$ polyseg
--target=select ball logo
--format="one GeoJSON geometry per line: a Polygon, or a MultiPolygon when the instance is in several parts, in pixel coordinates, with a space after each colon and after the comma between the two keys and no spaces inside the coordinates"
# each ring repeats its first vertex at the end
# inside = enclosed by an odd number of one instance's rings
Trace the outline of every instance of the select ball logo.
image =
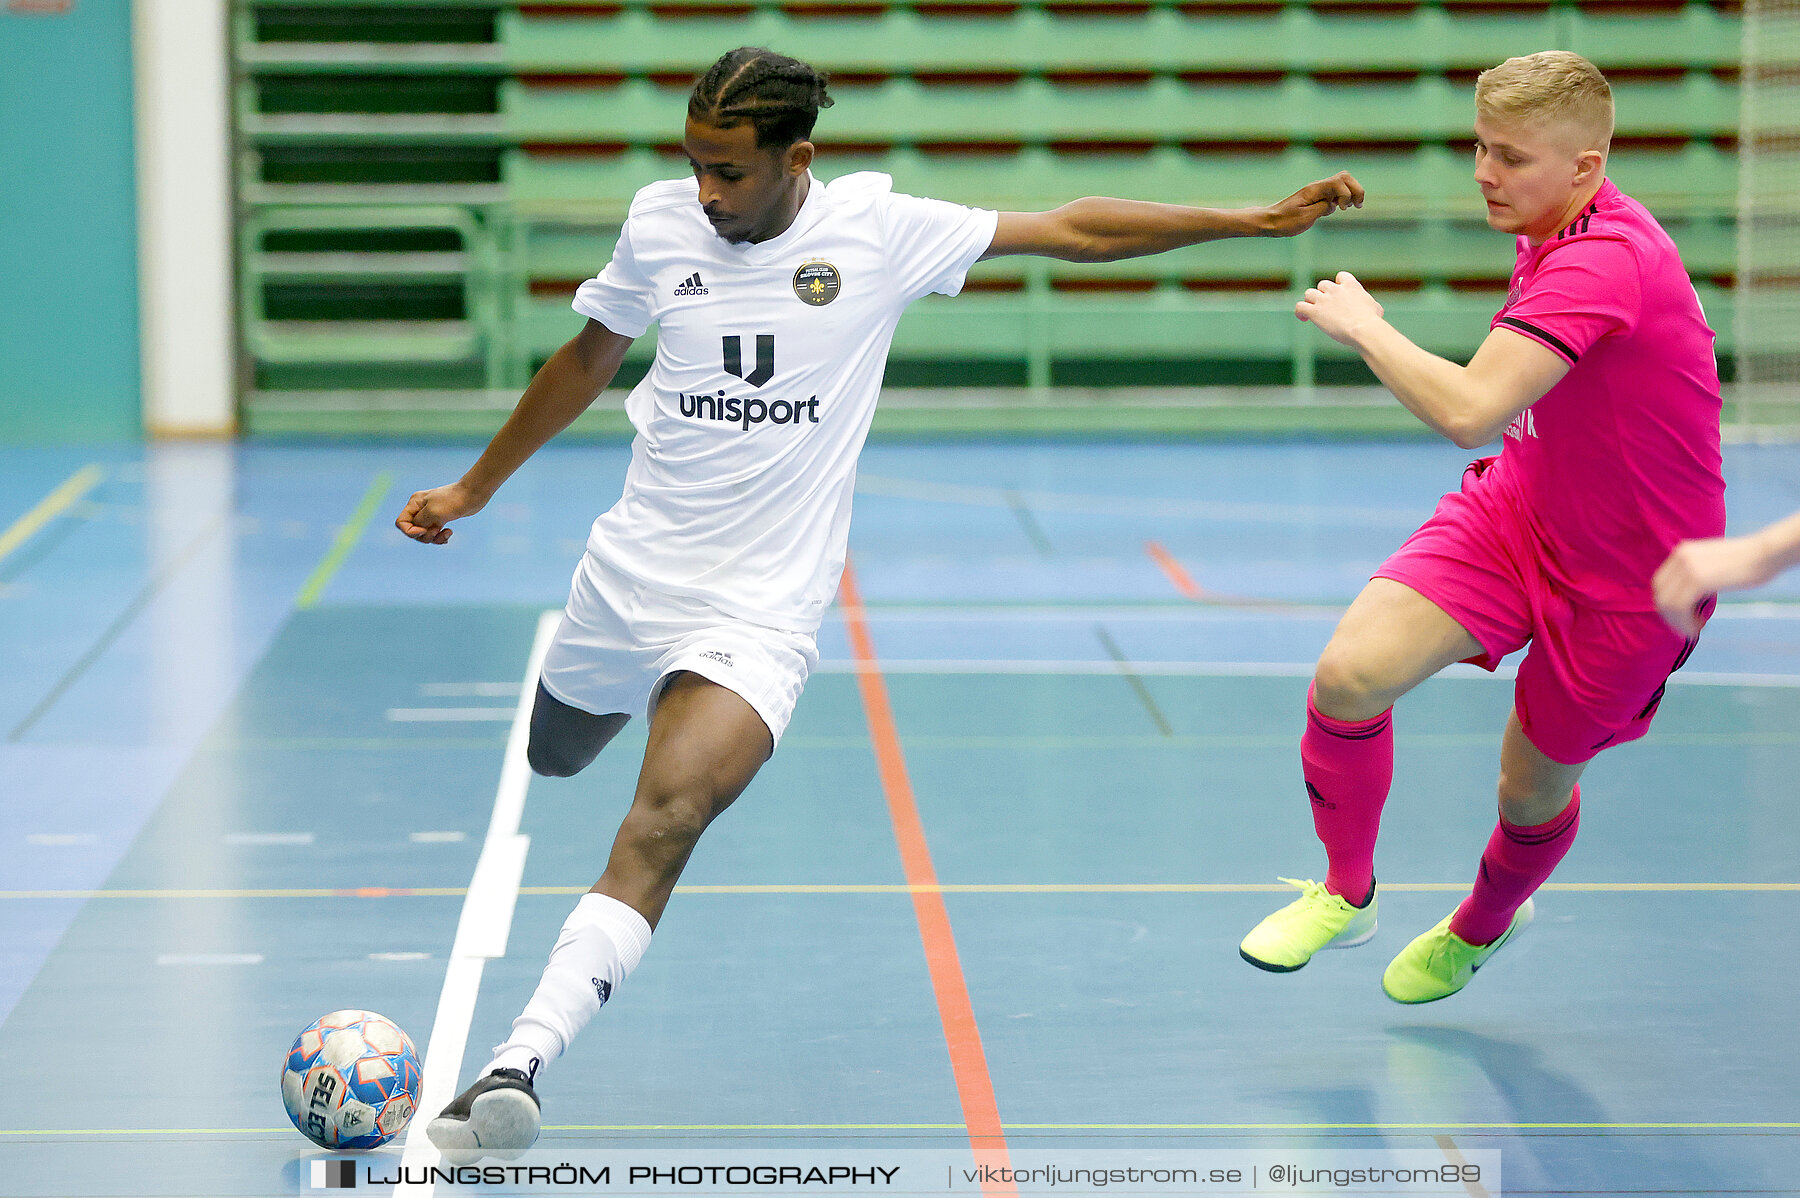
{"type": "Polygon", "coordinates": [[[348,1009],[326,1015],[300,1033],[284,1062],[281,1083],[284,1104],[298,1131],[326,1149],[370,1149],[384,1144],[405,1128],[412,1116],[422,1082],[422,1070],[412,1042],[396,1025],[376,1013],[348,1009]]]}
{"type": "Polygon", "coordinates": [[[838,269],[827,261],[808,261],[798,268],[793,279],[793,289],[799,299],[811,306],[822,307],[833,301],[841,291],[842,281],[838,269]]]}

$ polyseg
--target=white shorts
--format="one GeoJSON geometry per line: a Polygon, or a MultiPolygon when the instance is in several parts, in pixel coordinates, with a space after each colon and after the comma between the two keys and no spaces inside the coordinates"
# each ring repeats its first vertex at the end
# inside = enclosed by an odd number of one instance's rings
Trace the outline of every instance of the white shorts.
{"type": "Polygon", "coordinates": [[[769,628],[739,620],[697,600],[669,595],[638,583],[588,552],[576,568],[565,612],[544,661],[540,680],[553,697],[590,714],[651,715],[667,678],[680,670],[695,673],[738,694],[759,714],[778,746],[818,653],[813,636],[769,628]]]}

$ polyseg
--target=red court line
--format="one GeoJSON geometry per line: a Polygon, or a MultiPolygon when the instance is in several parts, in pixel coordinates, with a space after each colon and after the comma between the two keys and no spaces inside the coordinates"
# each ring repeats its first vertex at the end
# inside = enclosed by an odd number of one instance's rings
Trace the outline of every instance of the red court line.
{"type": "MultiPolygon", "coordinates": [[[[977,1165],[998,1168],[1010,1167],[1003,1128],[979,1032],[942,893],[932,890],[915,889],[911,895],[968,1134],[977,1165]]],[[[914,887],[937,887],[937,877],[908,775],[884,679],[879,666],[852,564],[847,558],[840,585],[839,600],[857,668],[856,675],[880,777],[907,883],[914,887]]],[[[1017,1194],[1012,1183],[983,1183],[984,1194],[1017,1194]]]]}
{"type": "Polygon", "coordinates": [[[1210,597],[1192,578],[1178,560],[1158,542],[1153,540],[1145,543],[1145,550],[1168,577],[1183,596],[1196,601],[1205,601],[1210,597]]]}
{"type": "Polygon", "coordinates": [[[1182,596],[1193,601],[1220,606],[1249,606],[1253,607],[1288,606],[1292,601],[1285,600],[1263,599],[1210,592],[1201,587],[1186,570],[1179,560],[1156,540],[1145,542],[1145,550],[1171,581],[1182,596]]]}

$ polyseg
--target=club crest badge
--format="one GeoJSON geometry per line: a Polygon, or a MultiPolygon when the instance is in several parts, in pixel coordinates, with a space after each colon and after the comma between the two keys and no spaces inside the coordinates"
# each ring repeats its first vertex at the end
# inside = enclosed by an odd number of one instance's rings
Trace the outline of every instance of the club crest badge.
{"type": "Polygon", "coordinates": [[[803,263],[796,271],[793,280],[793,288],[797,297],[810,306],[821,307],[833,301],[841,291],[842,279],[836,267],[825,261],[814,260],[803,263]]]}

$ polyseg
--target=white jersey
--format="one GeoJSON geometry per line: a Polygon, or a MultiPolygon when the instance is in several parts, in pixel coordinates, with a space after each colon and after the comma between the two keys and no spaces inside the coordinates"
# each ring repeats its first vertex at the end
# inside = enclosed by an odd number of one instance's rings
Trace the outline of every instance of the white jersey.
{"type": "Polygon", "coordinates": [[[779,236],[757,244],[725,242],[704,217],[694,179],[654,183],[636,194],[611,263],[578,289],[573,308],[621,335],[635,337],[660,324],[654,366],[625,402],[636,436],[622,499],[592,525],[588,551],[656,591],[698,599],[736,618],[786,630],[813,633],[835,593],[846,552],[856,460],[870,427],[893,333],[906,305],[928,293],[957,294],[968,269],[993,242],[997,213],[894,193],[887,174],[857,173],[823,184],[813,178],[795,222],[779,236]]]}

